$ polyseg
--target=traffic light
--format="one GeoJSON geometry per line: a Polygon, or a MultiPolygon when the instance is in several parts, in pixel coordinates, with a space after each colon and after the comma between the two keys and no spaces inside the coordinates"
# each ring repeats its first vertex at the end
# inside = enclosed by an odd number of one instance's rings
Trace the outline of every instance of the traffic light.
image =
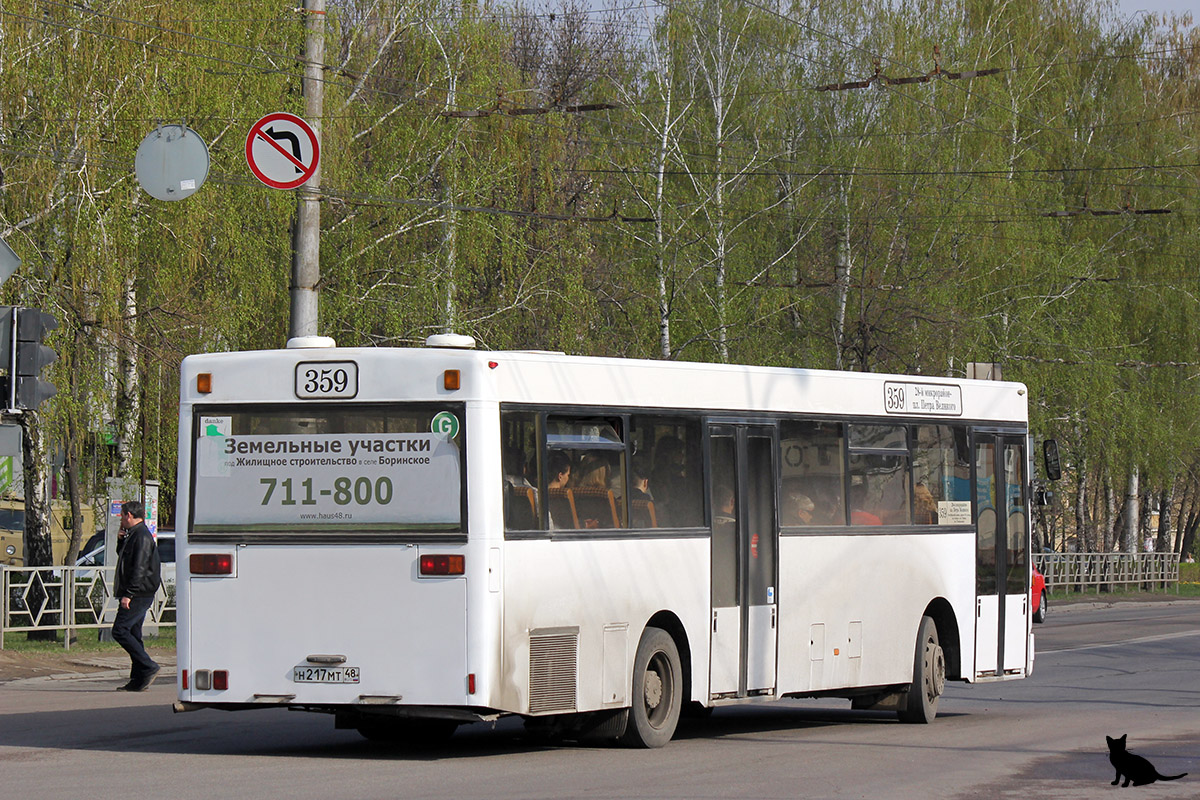
{"type": "Polygon", "coordinates": [[[35,309],[12,308],[10,313],[0,316],[10,327],[5,338],[10,347],[7,353],[9,374],[8,387],[8,408],[13,409],[33,409],[56,394],[55,386],[40,377],[41,370],[58,359],[53,349],[42,343],[47,334],[58,327],[57,320],[51,315],[35,309]]]}

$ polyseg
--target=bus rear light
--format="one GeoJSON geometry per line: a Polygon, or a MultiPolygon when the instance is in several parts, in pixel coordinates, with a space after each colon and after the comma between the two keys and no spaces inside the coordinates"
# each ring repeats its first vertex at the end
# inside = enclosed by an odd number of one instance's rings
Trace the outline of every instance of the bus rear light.
{"type": "Polygon", "coordinates": [[[195,670],[194,675],[194,682],[196,691],[206,691],[212,688],[212,674],[210,670],[195,670]]]}
{"type": "Polygon", "coordinates": [[[467,675],[468,693],[472,695],[476,693],[476,676],[473,672],[467,675]]]}
{"type": "Polygon", "coordinates": [[[189,671],[185,669],[181,671],[181,687],[184,691],[189,689],[189,671]]]}
{"type": "Polygon", "coordinates": [[[233,575],[232,554],[191,554],[189,558],[189,568],[192,575],[233,575]]]}
{"type": "Polygon", "coordinates": [[[420,575],[439,576],[464,575],[465,571],[465,557],[461,555],[422,555],[420,559],[420,575]]]}
{"type": "Polygon", "coordinates": [[[228,690],[228,670],[214,670],[212,674],[212,688],[215,690],[228,690]]]}
{"type": "Polygon", "coordinates": [[[444,372],[444,388],[449,391],[459,390],[461,385],[460,370],[450,369],[444,372]]]}
{"type": "Polygon", "coordinates": [[[197,389],[198,393],[203,393],[207,394],[212,392],[212,377],[211,373],[199,373],[197,376],[197,389]]]}

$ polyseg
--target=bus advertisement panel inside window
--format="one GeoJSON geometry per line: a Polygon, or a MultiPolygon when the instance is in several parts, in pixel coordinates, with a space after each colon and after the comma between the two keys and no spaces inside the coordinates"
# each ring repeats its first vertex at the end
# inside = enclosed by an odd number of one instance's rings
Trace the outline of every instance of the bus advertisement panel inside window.
{"type": "Polygon", "coordinates": [[[409,530],[461,531],[463,409],[446,407],[428,411],[364,410],[356,413],[337,408],[325,416],[309,406],[301,410],[226,414],[207,412],[198,420],[193,483],[193,530],[199,532],[246,531],[320,532],[334,530],[373,532],[409,530]]]}

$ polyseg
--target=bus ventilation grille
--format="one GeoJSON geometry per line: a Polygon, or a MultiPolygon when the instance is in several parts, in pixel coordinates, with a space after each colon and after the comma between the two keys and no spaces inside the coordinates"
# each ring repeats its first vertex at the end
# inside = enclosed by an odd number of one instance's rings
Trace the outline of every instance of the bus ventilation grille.
{"type": "Polygon", "coordinates": [[[577,661],[578,629],[559,629],[531,631],[530,646],[530,713],[573,711],[576,706],[577,661]]]}

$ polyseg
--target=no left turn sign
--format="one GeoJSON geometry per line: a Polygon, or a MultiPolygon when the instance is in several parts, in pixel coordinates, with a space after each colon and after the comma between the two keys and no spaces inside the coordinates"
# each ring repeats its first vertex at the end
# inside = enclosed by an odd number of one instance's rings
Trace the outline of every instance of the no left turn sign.
{"type": "Polygon", "coordinates": [[[315,132],[302,118],[286,112],[275,112],[260,119],[252,126],[246,140],[245,150],[247,162],[254,175],[263,183],[276,189],[292,189],[300,186],[310,179],[316,171],[319,161],[319,144],[315,132]]]}

